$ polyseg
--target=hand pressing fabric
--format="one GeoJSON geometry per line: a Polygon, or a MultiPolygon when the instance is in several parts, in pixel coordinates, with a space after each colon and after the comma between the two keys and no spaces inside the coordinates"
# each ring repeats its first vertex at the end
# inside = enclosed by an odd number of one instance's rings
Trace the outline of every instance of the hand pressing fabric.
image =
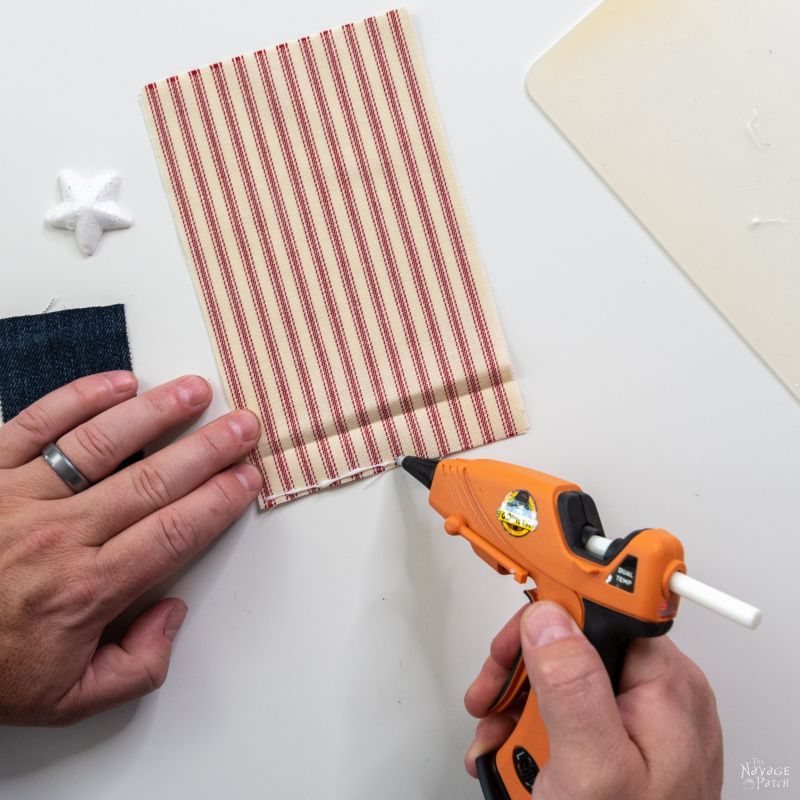
{"type": "Polygon", "coordinates": [[[165,681],[173,640],[186,615],[187,606],[177,598],[163,599],[136,618],[118,644],[98,644],[104,628],[146,590],[177,570],[235,521],[256,497],[261,486],[260,474],[252,465],[236,464],[256,445],[260,432],[258,418],[247,410],[228,414],[143,460],[114,473],[119,464],[151,442],[196,420],[211,402],[211,388],[200,376],[183,377],[135,397],[138,383],[130,372],[112,372],[82,378],[49,394],[0,427],[0,724],[65,724],[153,691],[165,681]],[[39,454],[54,442],[73,467],[52,450],[53,466],[39,454]],[[77,493],[64,481],[81,483],[81,474],[90,485],[77,493]]]}
{"type": "Polygon", "coordinates": [[[488,710],[503,687],[521,646],[528,672],[549,737],[551,756],[536,778],[533,787],[533,800],[712,800],[721,796],[723,755],[722,736],[714,695],[702,671],[666,637],[634,640],[627,653],[619,693],[615,698],[609,679],[598,654],[568,614],[559,605],[541,601],[515,615],[493,641],[489,657],[465,697],[465,707],[474,716],[482,718],[465,760],[467,771],[476,777],[475,758],[502,746],[516,724],[514,713],[487,716],[488,710]]]}

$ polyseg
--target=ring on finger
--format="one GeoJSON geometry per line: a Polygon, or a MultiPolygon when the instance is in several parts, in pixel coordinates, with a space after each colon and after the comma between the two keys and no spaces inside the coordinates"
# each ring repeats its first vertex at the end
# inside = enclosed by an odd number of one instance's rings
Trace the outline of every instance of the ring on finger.
{"type": "Polygon", "coordinates": [[[89,488],[92,485],[80,471],[55,443],[50,443],[44,447],[41,454],[45,461],[65,484],[75,493],[81,492],[89,488]]]}

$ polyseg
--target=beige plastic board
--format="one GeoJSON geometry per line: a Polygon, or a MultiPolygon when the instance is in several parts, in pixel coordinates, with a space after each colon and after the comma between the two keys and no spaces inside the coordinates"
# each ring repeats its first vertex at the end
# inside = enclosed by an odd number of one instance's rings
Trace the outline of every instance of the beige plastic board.
{"type": "Polygon", "coordinates": [[[530,67],[526,82],[530,96],[798,399],[800,396],[800,2],[791,0],[607,0],[530,67]]]}

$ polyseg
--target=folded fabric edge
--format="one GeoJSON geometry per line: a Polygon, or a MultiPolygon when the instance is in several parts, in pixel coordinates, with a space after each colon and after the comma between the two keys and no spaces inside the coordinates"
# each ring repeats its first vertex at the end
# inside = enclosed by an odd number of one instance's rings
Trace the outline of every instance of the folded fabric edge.
{"type": "MultiPolygon", "coordinates": [[[[427,405],[419,392],[403,399],[395,398],[387,403],[386,409],[372,405],[365,407],[361,413],[370,420],[369,427],[379,429],[387,419],[402,420],[405,415],[404,408],[413,408],[415,415],[427,413],[428,409],[436,409],[438,414],[449,417],[448,407],[453,403],[470,404],[476,397],[491,406],[494,402],[496,393],[505,395],[511,415],[506,425],[507,429],[514,428],[516,434],[528,431],[529,425],[522,397],[510,366],[503,366],[500,371],[505,376],[501,383],[491,384],[486,376],[477,381],[481,388],[477,391],[467,389],[467,379],[459,380],[455,385],[456,391],[448,393],[443,385],[430,389],[435,401],[427,405]]],[[[333,439],[343,435],[353,435],[364,428],[356,412],[352,411],[343,418],[343,426],[327,438],[333,439]]],[[[272,450],[262,445],[260,455],[267,457],[278,451],[289,454],[297,447],[291,439],[291,433],[285,432],[272,450]]],[[[317,440],[309,424],[300,427],[298,434],[305,447],[314,444],[317,440]]]]}
{"type": "MultiPolygon", "coordinates": [[[[268,495],[261,493],[258,500],[260,510],[265,511],[308,495],[383,473],[394,468],[396,464],[393,458],[376,464],[368,464],[312,485],[295,487],[268,495]]],[[[512,377],[503,384],[514,412],[514,424],[511,432],[498,435],[491,438],[473,441],[469,448],[450,450],[446,452],[435,450],[416,454],[410,447],[406,453],[398,453],[393,455],[425,455],[426,457],[441,458],[465,452],[484,445],[525,434],[530,428],[528,419],[518,386],[512,377]]],[[[272,457],[271,451],[260,449],[261,458],[266,460],[272,457]]],[[[294,448],[290,448],[281,452],[290,458],[294,448]]],[[[427,408],[419,408],[416,413],[427,413],[427,408]]],[[[305,443],[306,446],[313,445],[314,441],[305,443]]],[[[461,399],[469,399],[469,395],[465,395],[461,399]]],[[[352,432],[356,432],[360,428],[354,428],[352,432]]]]}
{"type": "Polygon", "coordinates": [[[269,496],[259,495],[259,505],[261,510],[268,510],[276,505],[287,502],[329,488],[382,473],[397,466],[394,458],[374,465],[359,467],[337,476],[312,485],[293,488],[283,492],[269,496]]]}

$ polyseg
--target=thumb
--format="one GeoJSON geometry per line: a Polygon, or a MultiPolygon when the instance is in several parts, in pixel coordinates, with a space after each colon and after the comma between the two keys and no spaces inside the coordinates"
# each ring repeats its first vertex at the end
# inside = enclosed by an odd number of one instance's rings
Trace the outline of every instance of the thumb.
{"type": "Polygon", "coordinates": [[[524,613],[521,623],[522,649],[531,684],[536,696],[542,719],[547,729],[553,766],[561,764],[568,768],[588,761],[607,761],[608,755],[629,741],[620,716],[610,681],[599,655],[570,616],[561,606],[548,602],[537,602],[524,613]]]}
{"type": "Polygon", "coordinates": [[[136,617],[119,644],[106,644],[97,650],[83,675],[59,702],[58,715],[60,722],[71,722],[145,695],[159,688],[166,679],[171,653],[172,643],[185,618],[188,609],[184,602],[174,597],[160,601],[136,617]]]}

